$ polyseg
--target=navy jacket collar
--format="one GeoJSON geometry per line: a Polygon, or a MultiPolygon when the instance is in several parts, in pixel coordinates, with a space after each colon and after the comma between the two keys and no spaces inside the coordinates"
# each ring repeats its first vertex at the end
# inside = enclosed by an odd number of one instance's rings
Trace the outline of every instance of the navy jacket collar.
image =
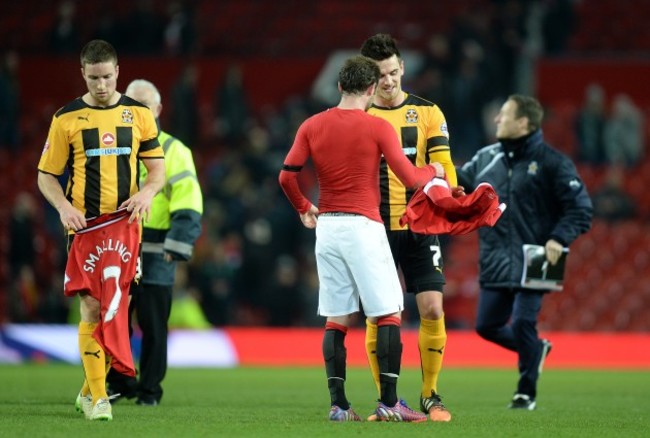
{"type": "Polygon", "coordinates": [[[505,139],[499,140],[502,146],[506,156],[510,160],[517,159],[523,156],[537,146],[543,143],[543,134],[541,128],[527,135],[516,139],[505,139]]]}

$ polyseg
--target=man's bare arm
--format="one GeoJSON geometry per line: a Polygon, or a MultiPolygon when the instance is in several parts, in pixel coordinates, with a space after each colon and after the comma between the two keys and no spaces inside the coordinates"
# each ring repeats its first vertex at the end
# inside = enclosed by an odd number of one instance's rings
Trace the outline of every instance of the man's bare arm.
{"type": "Polygon", "coordinates": [[[43,195],[54,208],[58,211],[62,225],[66,230],[70,229],[76,231],[86,227],[86,221],[83,213],[74,207],[66,198],[63,190],[57,178],[53,175],[39,171],[37,180],[39,189],[43,195]]]}
{"type": "Polygon", "coordinates": [[[147,170],[147,176],[144,183],[139,191],[134,195],[123,203],[120,208],[126,207],[131,213],[130,222],[137,220],[143,220],[147,218],[150,213],[151,203],[153,198],[162,188],[165,182],[165,164],[163,159],[142,159],[143,164],[147,170]]]}

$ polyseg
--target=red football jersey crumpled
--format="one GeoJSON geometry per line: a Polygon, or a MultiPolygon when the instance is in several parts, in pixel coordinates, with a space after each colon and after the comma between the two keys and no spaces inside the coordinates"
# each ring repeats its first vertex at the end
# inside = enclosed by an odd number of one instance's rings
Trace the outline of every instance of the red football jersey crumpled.
{"type": "Polygon", "coordinates": [[[499,203],[499,199],[493,187],[487,183],[480,183],[471,194],[454,198],[447,180],[442,178],[434,178],[423,187],[417,190],[407,205],[405,214],[399,219],[402,226],[407,224],[413,232],[424,234],[450,234],[455,235],[466,234],[483,226],[493,226],[500,217],[507,206],[503,203],[499,203]]]}

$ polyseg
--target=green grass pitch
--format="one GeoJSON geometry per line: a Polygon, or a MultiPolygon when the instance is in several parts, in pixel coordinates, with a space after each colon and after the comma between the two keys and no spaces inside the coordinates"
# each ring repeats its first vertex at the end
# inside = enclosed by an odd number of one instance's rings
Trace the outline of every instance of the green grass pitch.
{"type": "MultiPolygon", "coordinates": [[[[161,405],[156,407],[137,407],[132,400],[118,402],[113,408],[114,421],[106,423],[89,422],[75,412],[73,404],[81,383],[81,367],[50,363],[37,365],[0,365],[0,436],[5,437],[228,437],[374,437],[635,437],[650,436],[650,375],[648,371],[590,370],[545,370],[540,380],[537,411],[510,411],[506,406],[512,394],[517,376],[515,370],[473,369],[445,369],[440,379],[439,390],[454,417],[450,423],[332,423],[327,420],[329,399],[324,370],[318,367],[302,368],[170,369],[164,383],[165,395],[161,405]]],[[[372,412],[377,397],[367,368],[348,369],[347,393],[356,411],[364,418],[372,412]]],[[[399,383],[399,394],[414,408],[418,406],[420,370],[403,368],[399,383]]]]}

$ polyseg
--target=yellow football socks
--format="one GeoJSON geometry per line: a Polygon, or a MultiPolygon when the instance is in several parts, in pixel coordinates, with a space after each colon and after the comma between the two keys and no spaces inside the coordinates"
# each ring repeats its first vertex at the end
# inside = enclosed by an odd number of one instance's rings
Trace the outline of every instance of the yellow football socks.
{"type": "MultiPolygon", "coordinates": [[[[90,388],[87,381],[84,376],[84,379],[81,390],[80,392],[82,396],[86,396],[90,393],[90,388]]],[[[111,366],[112,357],[108,355],[105,355],[106,362],[105,367],[105,371],[107,376],[109,371],[110,370],[111,366]]]]}
{"type": "Polygon", "coordinates": [[[421,395],[425,397],[430,397],[432,390],[437,392],[437,381],[441,369],[447,337],[445,327],[444,316],[436,320],[429,320],[421,318],[419,332],[418,341],[421,360],[422,375],[423,377],[421,395]]]}
{"type": "Polygon", "coordinates": [[[84,395],[84,389],[87,385],[93,397],[93,404],[102,398],[108,398],[106,391],[106,361],[105,354],[102,348],[92,335],[98,323],[80,322],[78,334],[79,348],[82,362],[86,379],[82,388],[82,395],[84,395]]]}
{"type": "Polygon", "coordinates": [[[381,394],[379,372],[379,365],[376,354],[378,326],[366,320],[366,326],[365,347],[372,376],[377,388],[378,394],[381,394]]]}

